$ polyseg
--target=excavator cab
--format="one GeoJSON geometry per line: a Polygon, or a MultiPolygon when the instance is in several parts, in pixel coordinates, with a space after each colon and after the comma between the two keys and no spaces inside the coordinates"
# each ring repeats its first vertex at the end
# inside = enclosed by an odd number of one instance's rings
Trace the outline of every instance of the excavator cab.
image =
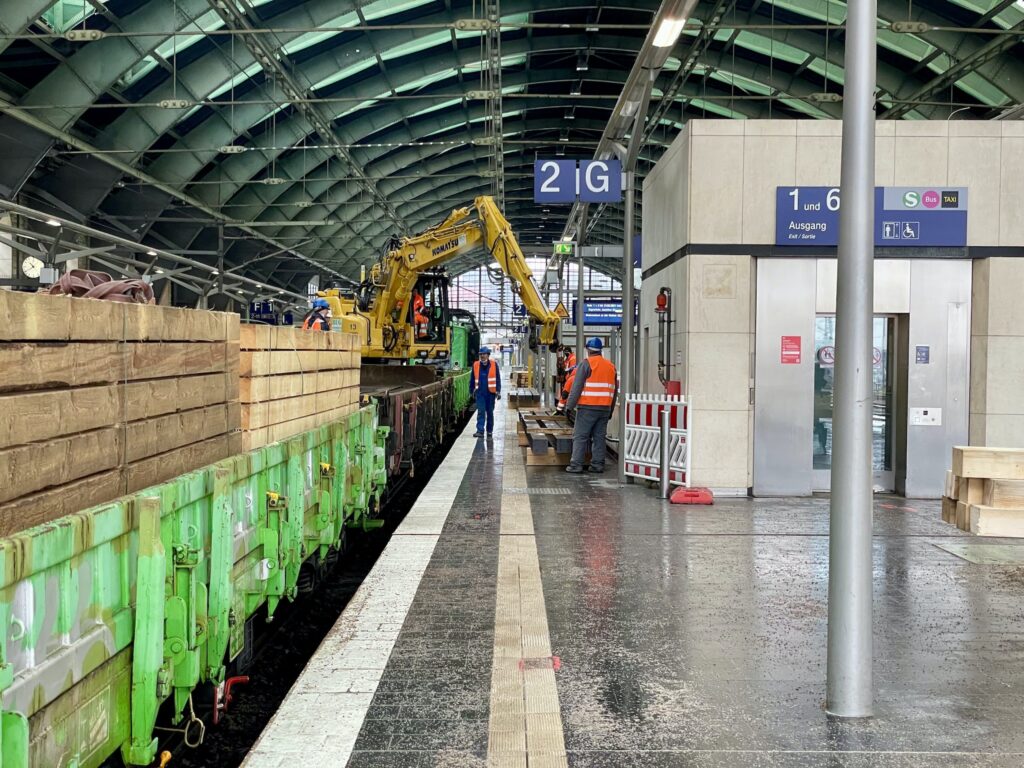
{"type": "Polygon", "coordinates": [[[450,278],[444,270],[431,270],[420,275],[416,283],[408,309],[409,313],[408,321],[414,330],[415,343],[419,345],[447,345],[447,331],[450,320],[449,292],[450,278]]]}

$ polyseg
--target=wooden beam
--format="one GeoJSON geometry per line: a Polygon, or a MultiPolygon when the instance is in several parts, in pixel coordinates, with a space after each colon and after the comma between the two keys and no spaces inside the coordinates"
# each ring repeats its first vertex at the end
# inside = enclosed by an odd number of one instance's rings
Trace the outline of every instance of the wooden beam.
{"type": "Polygon", "coordinates": [[[956,476],[971,478],[1024,480],[1024,449],[977,447],[953,447],[952,471],[956,476]]]}

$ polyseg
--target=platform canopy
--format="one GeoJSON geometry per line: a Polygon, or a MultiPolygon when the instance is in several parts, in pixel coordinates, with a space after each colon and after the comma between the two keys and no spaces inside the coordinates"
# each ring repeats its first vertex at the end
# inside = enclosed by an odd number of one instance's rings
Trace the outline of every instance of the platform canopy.
{"type": "MultiPolygon", "coordinates": [[[[565,211],[532,203],[532,168],[537,156],[590,157],[651,23],[658,0],[582,3],[554,0],[2,0],[0,12],[0,196],[203,261],[224,256],[224,265],[287,289],[303,288],[319,265],[352,278],[375,258],[389,237],[422,230],[481,193],[498,195],[527,252],[545,252],[560,233],[565,211]]],[[[841,113],[845,3],[832,0],[703,0],[688,23],[654,89],[639,172],[649,169],[688,118],[836,118],[841,113]]],[[[1020,117],[1024,100],[1023,0],[879,0],[878,116],[887,119],[987,119],[1020,117]]],[[[610,205],[592,226],[591,244],[621,242],[621,215],[610,205]]],[[[490,259],[482,253],[454,266],[458,272],[490,259]]]]}

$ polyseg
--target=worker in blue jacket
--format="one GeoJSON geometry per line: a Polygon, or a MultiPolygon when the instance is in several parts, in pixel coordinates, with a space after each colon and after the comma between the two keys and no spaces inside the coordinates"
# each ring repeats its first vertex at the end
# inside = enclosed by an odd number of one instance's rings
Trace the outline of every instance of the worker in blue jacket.
{"type": "Polygon", "coordinates": [[[488,436],[492,435],[494,426],[494,408],[496,400],[500,399],[501,381],[497,362],[490,360],[491,350],[485,346],[479,350],[479,360],[474,362],[472,377],[470,383],[470,391],[476,395],[477,420],[477,427],[474,437],[483,437],[485,427],[488,436]]]}

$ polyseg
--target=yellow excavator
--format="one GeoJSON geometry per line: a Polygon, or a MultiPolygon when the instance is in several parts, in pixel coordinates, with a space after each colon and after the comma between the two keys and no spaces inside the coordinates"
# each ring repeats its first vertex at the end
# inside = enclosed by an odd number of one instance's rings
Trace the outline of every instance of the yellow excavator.
{"type": "Polygon", "coordinates": [[[448,294],[449,279],[442,265],[479,247],[487,250],[513,284],[529,317],[530,347],[535,349],[539,344],[557,347],[560,318],[545,305],[533,280],[533,276],[509,223],[490,196],[480,196],[469,206],[453,210],[443,222],[417,235],[391,241],[379,261],[373,265],[355,290],[332,288],[318,292],[318,296],[326,299],[331,309],[333,329],[361,336],[363,361],[442,360],[450,356],[451,339],[448,294]]]}

